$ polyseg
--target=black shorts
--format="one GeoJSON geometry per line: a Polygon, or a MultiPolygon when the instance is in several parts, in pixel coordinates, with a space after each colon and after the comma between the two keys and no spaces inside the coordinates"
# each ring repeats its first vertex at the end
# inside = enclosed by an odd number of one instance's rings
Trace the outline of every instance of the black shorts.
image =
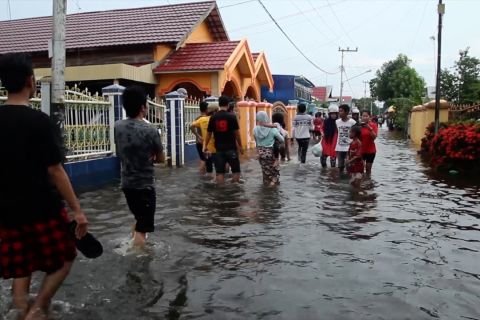
{"type": "Polygon", "coordinates": [[[136,189],[124,188],[123,191],[125,195],[128,206],[130,210],[134,216],[136,221],[135,231],[145,233],[154,231],[154,219],[156,204],[156,193],[154,188],[140,189],[136,189]]]}
{"type": "Polygon", "coordinates": [[[203,144],[199,143],[196,143],[196,147],[199,157],[201,161],[206,161],[205,154],[204,156],[203,149],[203,144]]]}
{"type": "Polygon", "coordinates": [[[376,155],[376,153],[370,153],[366,154],[363,154],[362,157],[364,161],[365,159],[366,163],[373,163],[376,155]]]}
{"type": "Polygon", "coordinates": [[[225,165],[228,163],[230,166],[232,173],[240,173],[240,163],[237,151],[236,150],[222,151],[217,151],[215,154],[214,160],[215,166],[215,170],[217,174],[225,174],[225,165]]]}

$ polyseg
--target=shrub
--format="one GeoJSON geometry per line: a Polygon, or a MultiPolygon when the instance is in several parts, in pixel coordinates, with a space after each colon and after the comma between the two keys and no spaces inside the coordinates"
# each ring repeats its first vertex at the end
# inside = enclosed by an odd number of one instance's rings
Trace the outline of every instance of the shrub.
{"type": "Polygon", "coordinates": [[[432,123],[426,129],[426,135],[422,142],[421,150],[424,154],[428,153],[432,167],[439,170],[449,170],[454,169],[463,172],[480,172],[480,124],[473,122],[460,122],[458,123],[452,123],[442,124],[438,133],[434,135],[434,127],[432,123]]]}

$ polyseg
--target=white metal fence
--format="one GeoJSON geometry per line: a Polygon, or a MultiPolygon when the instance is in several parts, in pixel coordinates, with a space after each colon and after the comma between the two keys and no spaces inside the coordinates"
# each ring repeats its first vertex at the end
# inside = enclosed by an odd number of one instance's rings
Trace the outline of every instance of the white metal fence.
{"type": "Polygon", "coordinates": [[[97,94],[93,96],[87,92],[80,92],[77,90],[66,90],[65,95],[65,146],[67,149],[67,160],[94,158],[112,154],[114,149],[113,144],[113,134],[114,120],[113,107],[112,103],[97,94]]]}
{"type": "Polygon", "coordinates": [[[188,144],[192,144],[196,142],[195,136],[190,130],[190,125],[197,119],[200,114],[200,112],[199,105],[200,101],[192,99],[186,99],[185,101],[184,112],[184,121],[185,143],[188,144]]]}
{"type": "Polygon", "coordinates": [[[166,148],[167,141],[167,137],[166,106],[165,101],[161,100],[158,102],[156,98],[153,100],[147,99],[148,108],[148,112],[146,118],[150,123],[158,129],[161,136],[162,142],[163,147],[166,148]]]}
{"type": "MultiPolygon", "coordinates": [[[[114,150],[114,107],[113,102],[97,94],[93,95],[86,90],[82,92],[76,87],[71,90],[67,89],[65,92],[65,123],[64,130],[65,146],[67,153],[66,157],[68,161],[79,160],[102,157],[113,154],[114,150]]],[[[149,100],[148,101],[148,112],[146,119],[159,130],[162,139],[162,143],[166,148],[168,136],[167,135],[166,106],[165,101],[149,100]]],[[[195,143],[195,137],[191,132],[189,128],[193,121],[200,115],[199,104],[200,101],[192,99],[186,99],[184,107],[184,122],[185,144],[191,144],[195,143]]],[[[31,107],[35,109],[41,110],[41,98],[39,94],[30,100],[31,107]]],[[[0,88],[0,105],[4,103],[7,99],[6,91],[0,88]]]]}

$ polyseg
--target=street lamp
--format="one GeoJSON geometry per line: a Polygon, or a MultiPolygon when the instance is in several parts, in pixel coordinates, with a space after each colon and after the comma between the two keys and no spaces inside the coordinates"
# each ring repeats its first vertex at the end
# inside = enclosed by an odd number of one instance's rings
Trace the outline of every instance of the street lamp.
{"type": "Polygon", "coordinates": [[[342,104],[342,99],[343,87],[345,82],[358,77],[363,75],[372,71],[373,70],[369,69],[357,75],[342,81],[341,82],[340,95],[339,100],[339,104],[342,104]]]}

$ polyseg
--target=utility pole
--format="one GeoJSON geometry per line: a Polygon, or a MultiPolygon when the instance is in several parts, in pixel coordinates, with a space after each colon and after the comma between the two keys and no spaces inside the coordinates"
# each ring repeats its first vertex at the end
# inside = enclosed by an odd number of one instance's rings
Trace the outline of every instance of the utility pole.
{"type": "Polygon", "coordinates": [[[65,36],[66,14],[66,0],[53,0],[53,19],[52,58],[51,62],[52,74],[51,101],[50,116],[60,130],[60,140],[63,150],[65,113],[64,99],[65,85],[64,71],[65,73],[65,36]]]}
{"type": "Polygon", "coordinates": [[[435,133],[437,133],[439,129],[440,104],[440,92],[441,64],[442,32],[442,19],[445,12],[445,4],[442,3],[442,0],[439,0],[438,9],[438,17],[439,15],[438,24],[438,35],[437,64],[436,86],[435,105],[435,133]]]}
{"type": "Polygon", "coordinates": [[[363,107],[365,110],[366,106],[366,90],[368,82],[368,81],[365,80],[363,81],[364,85],[364,100],[363,107]]]}
{"type": "Polygon", "coordinates": [[[344,53],[347,52],[358,52],[358,47],[354,50],[347,47],[347,49],[344,49],[340,48],[337,50],[341,52],[341,78],[340,91],[339,104],[342,104],[343,90],[343,81],[344,65],[343,67],[344,59],[344,53]]]}

